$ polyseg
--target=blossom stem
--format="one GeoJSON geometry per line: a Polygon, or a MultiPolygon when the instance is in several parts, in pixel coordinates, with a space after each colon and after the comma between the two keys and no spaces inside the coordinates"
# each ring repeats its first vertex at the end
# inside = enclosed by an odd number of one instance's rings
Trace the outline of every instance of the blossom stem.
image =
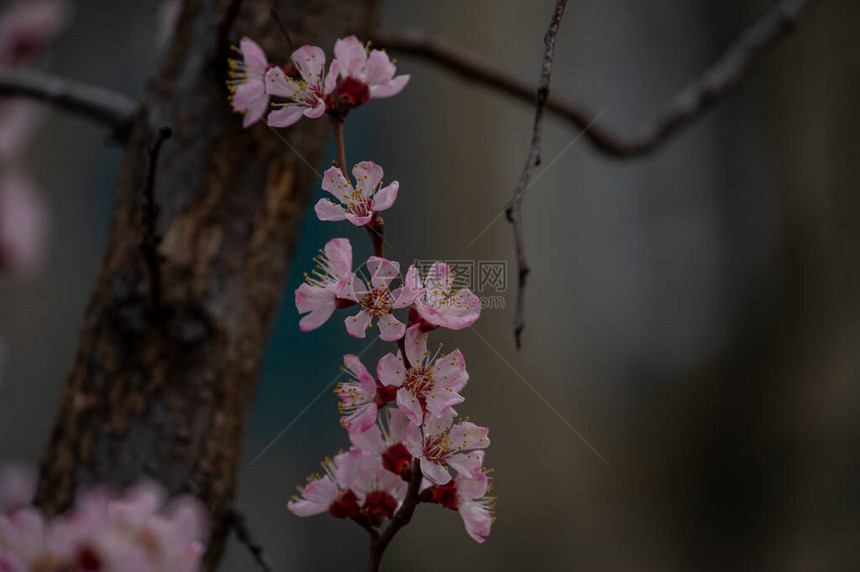
{"type": "Polygon", "coordinates": [[[374,256],[384,257],[384,231],[385,227],[383,217],[374,216],[373,220],[367,225],[365,227],[371,240],[374,250],[374,256]]]}
{"type": "Polygon", "coordinates": [[[343,127],[344,122],[342,118],[333,119],[333,127],[336,146],[337,158],[341,171],[348,182],[350,179],[348,172],[346,160],[343,127]]]}
{"type": "Polygon", "coordinates": [[[397,345],[400,350],[403,360],[404,366],[407,370],[411,368],[411,365],[407,356],[405,348],[405,337],[402,337],[396,341],[397,345]]]}
{"type": "Polygon", "coordinates": [[[370,556],[367,569],[368,572],[378,572],[380,568],[382,557],[388,545],[396,534],[409,523],[420,500],[420,487],[423,477],[419,463],[416,459],[412,467],[412,473],[406,496],[403,503],[388,526],[380,533],[371,530],[370,556]]]}

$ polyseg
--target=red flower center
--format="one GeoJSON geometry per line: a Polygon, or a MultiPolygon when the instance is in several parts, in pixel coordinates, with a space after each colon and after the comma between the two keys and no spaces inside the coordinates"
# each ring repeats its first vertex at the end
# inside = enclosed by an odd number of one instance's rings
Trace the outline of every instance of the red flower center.
{"type": "Polygon", "coordinates": [[[433,386],[433,379],[432,372],[427,368],[422,366],[410,368],[406,375],[406,379],[404,383],[405,387],[414,395],[420,399],[424,399],[427,393],[433,386]]]}
{"type": "Polygon", "coordinates": [[[397,502],[389,493],[382,491],[374,491],[367,494],[364,509],[368,514],[379,519],[392,518],[397,507],[397,502]]]}
{"type": "Polygon", "coordinates": [[[388,470],[400,476],[406,480],[411,476],[412,456],[401,442],[388,448],[382,455],[382,462],[384,467],[388,470]]]}
{"type": "Polygon", "coordinates": [[[432,502],[440,504],[446,508],[453,510],[458,510],[458,498],[456,489],[456,485],[453,480],[445,485],[438,485],[432,488],[432,502]]]}
{"type": "Polygon", "coordinates": [[[352,518],[356,517],[360,514],[360,510],[355,493],[348,489],[340,492],[335,500],[329,507],[329,513],[336,518],[352,518]]]}
{"type": "Polygon", "coordinates": [[[391,312],[391,308],[395,301],[393,297],[386,286],[381,286],[372,289],[367,293],[361,303],[362,309],[373,317],[378,318],[391,312]]]}

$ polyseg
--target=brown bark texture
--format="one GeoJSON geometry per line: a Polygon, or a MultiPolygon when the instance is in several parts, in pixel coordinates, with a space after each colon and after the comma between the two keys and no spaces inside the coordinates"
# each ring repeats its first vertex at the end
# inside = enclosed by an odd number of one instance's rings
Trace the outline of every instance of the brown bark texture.
{"type": "MultiPolygon", "coordinates": [[[[122,486],[148,475],[164,484],[172,493],[191,492],[205,501],[213,522],[207,566],[216,566],[228,532],[227,517],[233,506],[245,426],[269,332],[283,291],[285,274],[310,196],[318,183],[316,174],[262,122],[245,131],[228,104],[225,84],[229,46],[244,35],[255,38],[274,61],[288,62],[290,48],[269,14],[274,7],[290,25],[294,42],[319,44],[330,54],[335,38],[352,33],[366,36],[375,12],[374,0],[186,0],[169,54],[152,85],[140,99],[140,111],[131,130],[117,187],[108,244],[82,326],[77,357],[63,389],[51,439],[43,452],[37,503],[51,514],[69,508],[78,489],[98,482],[122,486]],[[149,151],[161,127],[170,127],[174,135],[163,143],[154,171],[153,190],[157,210],[158,281],[147,258],[141,213],[151,157],[149,151]]],[[[319,165],[328,137],[328,121],[304,121],[282,133],[310,165],[319,165]]]]}

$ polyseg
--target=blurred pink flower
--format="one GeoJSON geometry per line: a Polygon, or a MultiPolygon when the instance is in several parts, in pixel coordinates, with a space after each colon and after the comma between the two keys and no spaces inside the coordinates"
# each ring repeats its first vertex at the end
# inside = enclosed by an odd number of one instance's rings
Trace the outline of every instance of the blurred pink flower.
{"type": "MultiPolygon", "coordinates": [[[[25,67],[33,64],[65,26],[69,18],[70,12],[67,2],[63,0],[43,0],[30,2],[17,2],[0,15],[0,65],[11,67],[25,67]]],[[[8,162],[16,156],[26,145],[44,113],[42,106],[29,100],[20,98],[1,98],[0,103],[0,163],[8,162]]]]}
{"type": "Polygon", "coordinates": [[[15,159],[27,146],[45,114],[45,108],[37,102],[22,98],[0,98],[0,165],[7,164],[15,159]]]}
{"type": "Polygon", "coordinates": [[[43,53],[46,48],[65,27],[70,17],[70,9],[66,0],[35,0],[24,2],[17,2],[0,15],[0,63],[9,66],[23,66],[31,63],[43,53]]]}
{"type": "Polygon", "coordinates": [[[5,271],[25,276],[29,276],[37,272],[44,266],[49,220],[49,214],[42,198],[32,181],[19,172],[9,171],[0,175],[0,271],[5,271]]]}
{"type": "Polygon", "coordinates": [[[103,491],[91,492],[80,497],[72,510],[49,523],[39,511],[30,507],[18,508],[6,514],[0,514],[0,569],[24,572],[66,572],[70,570],[97,570],[101,572],[194,572],[199,570],[204,550],[203,540],[207,534],[205,512],[200,502],[186,497],[168,504],[165,490],[157,484],[147,482],[135,486],[120,497],[112,497],[103,491]]]}
{"type": "Polygon", "coordinates": [[[35,471],[22,464],[9,464],[0,467],[0,513],[5,513],[30,504],[35,493],[36,481],[35,471]]]}

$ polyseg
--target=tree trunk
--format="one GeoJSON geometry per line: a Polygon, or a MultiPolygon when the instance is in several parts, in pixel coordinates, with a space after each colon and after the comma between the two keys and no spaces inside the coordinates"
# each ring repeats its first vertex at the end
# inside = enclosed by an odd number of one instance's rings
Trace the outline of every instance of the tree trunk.
{"type": "Polygon", "coordinates": [[[108,245],[82,327],[76,360],[64,387],[52,435],[42,457],[37,503],[52,515],[71,506],[77,488],[102,481],[123,486],[145,475],[160,481],[173,493],[190,492],[205,500],[213,522],[207,566],[216,566],[228,531],[225,517],[232,508],[245,424],[272,322],[283,290],[285,273],[308,201],[319,181],[305,162],[318,166],[327,141],[328,122],[304,120],[283,134],[304,158],[289,150],[263,123],[243,131],[240,117],[230,112],[225,85],[229,44],[246,35],[257,40],[275,61],[287,62],[290,49],[269,14],[272,4],[291,25],[295,42],[321,44],[330,55],[335,37],[353,33],[366,36],[376,8],[373,0],[286,1],[186,0],[170,53],[155,81],[141,99],[141,111],[132,129],[118,184],[108,245]],[[156,292],[143,248],[140,212],[150,159],[148,151],[160,127],[171,127],[174,136],[164,143],[154,173],[154,195],[158,208],[160,292],[156,292]]]}

